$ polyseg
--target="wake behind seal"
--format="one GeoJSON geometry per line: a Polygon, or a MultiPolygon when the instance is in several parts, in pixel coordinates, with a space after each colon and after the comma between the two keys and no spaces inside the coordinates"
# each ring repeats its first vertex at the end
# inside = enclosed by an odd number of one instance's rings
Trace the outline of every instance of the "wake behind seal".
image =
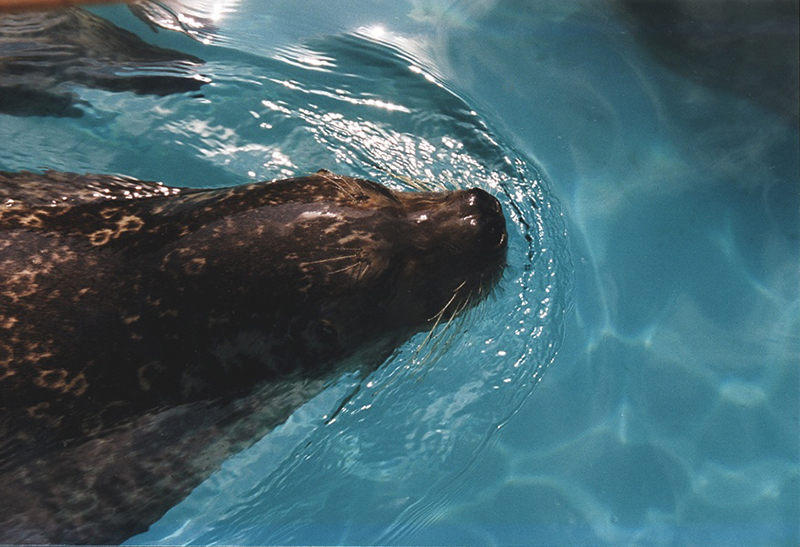
{"type": "MultiPolygon", "coordinates": [[[[199,91],[209,80],[199,72],[204,63],[201,59],[181,52],[148,44],[137,36],[88,11],[76,7],[57,10],[4,13],[0,8],[0,113],[18,116],[40,116],[81,117],[89,104],[80,97],[80,88],[92,88],[115,92],[132,92],[137,94],[162,96],[199,91]]],[[[146,6],[138,4],[138,10],[145,10],[146,6]]]]}
{"type": "Polygon", "coordinates": [[[0,543],[113,543],[143,531],[219,467],[226,457],[252,444],[324,388],[331,379],[350,369],[373,370],[406,338],[479,302],[496,284],[504,269],[507,241],[504,216],[497,200],[481,189],[438,193],[396,192],[373,182],[322,171],[305,177],[212,190],[176,188],[117,176],[61,173],[0,173],[0,543]]]}

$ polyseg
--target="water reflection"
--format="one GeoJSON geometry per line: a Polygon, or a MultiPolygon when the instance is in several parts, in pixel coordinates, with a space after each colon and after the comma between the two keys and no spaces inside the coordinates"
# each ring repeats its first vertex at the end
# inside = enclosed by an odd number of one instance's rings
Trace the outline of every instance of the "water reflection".
{"type": "Polygon", "coordinates": [[[131,11],[154,29],[158,27],[173,31],[181,32],[203,43],[208,44],[214,42],[218,35],[219,27],[225,17],[236,11],[241,0],[135,0],[129,4],[131,11]]]}

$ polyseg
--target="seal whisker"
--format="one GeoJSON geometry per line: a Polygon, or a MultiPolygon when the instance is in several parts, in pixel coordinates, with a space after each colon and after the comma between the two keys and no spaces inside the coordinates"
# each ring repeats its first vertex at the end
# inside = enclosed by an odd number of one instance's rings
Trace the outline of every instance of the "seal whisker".
{"type": "Polygon", "coordinates": [[[419,179],[406,175],[400,175],[388,169],[378,167],[383,171],[393,178],[398,180],[404,183],[414,190],[422,192],[443,191],[449,190],[441,183],[419,179]]]}
{"type": "Polygon", "coordinates": [[[329,273],[333,274],[340,273],[350,270],[354,268],[358,268],[360,266],[360,262],[356,262],[348,266],[341,268],[337,270],[334,270],[329,273]]]}
{"type": "Polygon", "coordinates": [[[458,190],[462,190],[465,189],[465,185],[461,182],[461,179],[456,178],[455,178],[448,179],[452,186],[452,189],[458,190]]]}
{"type": "Polygon", "coordinates": [[[370,263],[367,261],[359,261],[358,265],[359,263],[360,268],[356,277],[356,281],[360,281],[366,274],[370,269],[370,263]]]}
{"type": "Polygon", "coordinates": [[[429,322],[436,320],[433,326],[434,330],[438,325],[442,317],[451,304],[453,303],[458,295],[459,291],[466,285],[466,279],[459,286],[455,288],[453,294],[450,299],[439,312],[432,317],[428,319],[429,322]]]}
{"type": "Polygon", "coordinates": [[[346,194],[353,198],[357,197],[357,194],[352,192],[352,191],[341,184],[338,181],[330,179],[328,180],[333,183],[338,189],[342,191],[342,193],[346,194]]]}
{"type": "Polygon", "coordinates": [[[350,255],[344,255],[315,260],[302,263],[305,265],[318,264],[322,264],[335,261],[348,259],[359,258],[360,254],[359,253],[355,253],[350,255]]]}
{"type": "MultiPolygon", "coordinates": [[[[423,359],[420,363],[418,357],[433,339],[446,331],[452,320],[452,315],[442,328],[440,333],[439,326],[441,321],[448,309],[456,299],[459,293],[466,283],[465,280],[455,289],[450,299],[438,313],[428,321],[434,321],[433,325],[422,342],[415,352],[411,362],[418,363],[418,367],[428,359],[423,359]]],[[[459,313],[463,309],[460,304],[458,308],[459,313]]],[[[427,357],[433,352],[427,352],[427,357]]]]}
{"type": "MultiPolygon", "coordinates": [[[[447,310],[457,298],[459,293],[464,287],[466,283],[461,283],[455,290],[450,300],[438,313],[429,319],[434,325],[413,352],[409,363],[400,368],[411,370],[411,374],[418,381],[423,381],[433,359],[446,352],[457,338],[463,327],[475,318],[474,314],[478,309],[481,313],[485,313],[485,307],[470,307],[474,302],[479,301],[487,294],[494,294],[490,292],[492,285],[491,278],[484,278],[479,285],[472,290],[468,296],[461,300],[456,308],[445,323],[440,323],[447,310]]],[[[385,382],[374,387],[373,397],[395,384],[402,376],[394,372],[385,382]]],[[[356,390],[346,397],[326,423],[331,423],[359,392],[361,385],[356,390]]],[[[387,361],[388,365],[400,355],[394,355],[387,361]]]]}
{"type": "Polygon", "coordinates": [[[442,325],[438,328],[431,331],[415,353],[412,361],[414,365],[414,375],[418,376],[418,381],[422,381],[430,367],[427,367],[435,357],[446,352],[458,336],[466,322],[467,313],[462,315],[468,304],[463,304],[458,307],[454,314],[449,317],[447,322],[442,325]]]}
{"type": "MultiPolygon", "coordinates": [[[[428,355],[435,353],[443,340],[447,337],[443,336],[451,331],[457,319],[460,321],[462,317],[456,315],[452,315],[445,324],[441,326],[430,340],[435,341],[428,352],[428,355]]],[[[465,306],[460,306],[455,313],[459,314],[463,312],[465,306]]]]}
{"type": "Polygon", "coordinates": [[[344,185],[341,178],[337,177],[327,170],[322,170],[315,173],[326,181],[332,184],[342,192],[342,193],[347,195],[354,199],[363,194],[362,193],[357,185],[353,184],[353,188],[348,188],[345,184],[351,184],[351,179],[345,177],[344,185]],[[356,191],[353,190],[355,187],[356,191]]]}

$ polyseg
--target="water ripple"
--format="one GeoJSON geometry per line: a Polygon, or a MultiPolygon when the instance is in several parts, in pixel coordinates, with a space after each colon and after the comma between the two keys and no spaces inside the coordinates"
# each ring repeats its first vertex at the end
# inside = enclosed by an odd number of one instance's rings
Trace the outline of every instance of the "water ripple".
{"type": "Polygon", "coordinates": [[[509,222],[509,266],[498,289],[486,302],[427,342],[423,333],[398,350],[384,366],[366,379],[347,377],[297,413],[291,421],[236,458],[136,542],[280,544],[312,540],[324,522],[344,523],[341,542],[394,543],[423,524],[458,491],[458,478],[497,431],[530,394],[561,344],[564,316],[569,306],[572,269],[560,209],[541,173],[486,124],[477,110],[440,82],[423,61],[365,32],[319,38],[301,46],[282,49],[259,67],[213,65],[209,72],[221,97],[236,92],[236,102],[210,97],[213,108],[186,113],[177,125],[166,124],[159,131],[172,131],[184,146],[194,147],[208,161],[257,179],[300,175],[321,167],[374,179],[398,190],[482,187],[499,197],[509,222]],[[353,500],[370,508],[370,523],[354,522],[353,500]]]}

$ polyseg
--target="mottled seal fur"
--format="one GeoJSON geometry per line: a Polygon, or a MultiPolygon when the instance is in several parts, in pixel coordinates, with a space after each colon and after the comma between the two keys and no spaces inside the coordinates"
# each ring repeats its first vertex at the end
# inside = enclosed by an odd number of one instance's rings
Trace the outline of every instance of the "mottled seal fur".
{"type": "Polygon", "coordinates": [[[403,340],[479,300],[497,281],[505,263],[506,239],[505,221],[498,201],[480,189],[440,193],[396,193],[376,183],[321,171],[310,176],[215,190],[189,190],[114,176],[59,173],[0,173],[0,542],[118,542],[145,529],[218,467],[225,457],[253,443],[345,370],[374,368],[403,340]]]}

